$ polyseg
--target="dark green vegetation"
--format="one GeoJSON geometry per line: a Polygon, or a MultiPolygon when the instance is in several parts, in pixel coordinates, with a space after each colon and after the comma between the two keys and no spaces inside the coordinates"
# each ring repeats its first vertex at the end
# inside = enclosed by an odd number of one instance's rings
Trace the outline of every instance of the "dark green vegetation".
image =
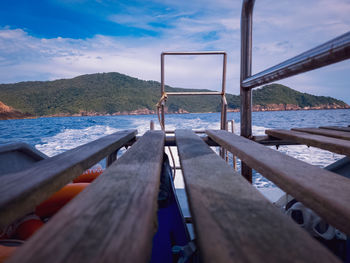
{"type": "Polygon", "coordinates": [[[298,106],[302,108],[305,107],[313,107],[323,105],[330,105],[335,104],[340,106],[345,107],[347,104],[340,100],[335,99],[330,97],[320,96],[316,96],[306,93],[302,93],[292,89],[280,84],[271,84],[259,89],[253,91],[253,105],[260,105],[264,106],[270,104],[293,104],[298,106]]]}
{"type": "MultiPolygon", "coordinates": [[[[0,101],[10,106],[23,112],[36,116],[66,114],[78,114],[82,112],[112,113],[130,111],[142,109],[156,110],[155,106],[160,97],[160,86],[159,82],[142,80],[117,73],[104,73],[100,74],[83,75],[72,79],[65,79],[50,81],[23,82],[12,84],[0,84],[0,101]]],[[[273,103],[278,104],[295,104],[301,107],[308,106],[315,106],[323,104],[332,104],[347,105],[343,102],[329,97],[320,97],[298,92],[287,87],[277,84],[273,84],[254,91],[254,104],[264,105],[273,103]]],[[[194,96],[192,97],[170,97],[166,104],[170,112],[175,112],[181,109],[190,112],[212,112],[220,110],[220,96],[194,96]]],[[[239,108],[239,96],[227,94],[227,100],[230,108],[233,109],[239,108]]],[[[166,91],[191,91],[188,89],[183,89],[166,87],[166,91]]]]}

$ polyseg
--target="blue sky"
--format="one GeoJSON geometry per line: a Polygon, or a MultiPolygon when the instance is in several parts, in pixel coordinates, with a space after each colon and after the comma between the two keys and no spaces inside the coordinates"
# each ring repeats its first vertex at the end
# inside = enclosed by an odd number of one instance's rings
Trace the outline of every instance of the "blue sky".
{"type": "MultiPolygon", "coordinates": [[[[100,72],[119,72],[147,80],[160,80],[160,52],[165,51],[186,51],[223,50],[228,53],[227,92],[235,94],[239,94],[240,28],[240,18],[241,0],[193,0],[189,1],[177,0],[124,1],[108,0],[2,0],[0,11],[0,83],[8,83],[31,80],[49,80],[74,77],[78,75],[100,72]]],[[[254,16],[253,65],[254,74],[350,30],[350,0],[293,0],[288,1],[256,0],[254,16]]],[[[166,57],[166,83],[173,86],[188,88],[205,88],[215,90],[220,89],[221,61],[220,57],[166,57]]],[[[350,104],[349,76],[350,68],[350,61],[345,61],[308,73],[299,75],[279,82],[297,90],[317,95],[332,96],[343,100],[350,104]]]]}

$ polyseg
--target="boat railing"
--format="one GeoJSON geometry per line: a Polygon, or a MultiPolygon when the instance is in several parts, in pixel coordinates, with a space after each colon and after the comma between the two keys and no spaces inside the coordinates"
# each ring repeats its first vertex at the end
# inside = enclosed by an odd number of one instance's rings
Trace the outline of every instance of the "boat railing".
{"type": "Polygon", "coordinates": [[[350,58],[350,31],[325,43],[294,57],[267,69],[253,75],[251,74],[252,62],[252,36],[253,12],[255,0],[244,0],[242,5],[241,22],[241,63],[240,84],[241,106],[241,135],[247,137],[251,137],[252,133],[251,113],[252,109],[251,90],[259,86],[289,77],[338,62],[345,60],[350,58]]]}
{"type": "Polygon", "coordinates": [[[187,96],[210,95],[217,95],[221,96],[221,118],[220,127],[222,130],[226,130],[227,120],[227,102],[225,94],[226,92],[226,77],[227,57],[227,53],[223,51],[200,51],[198,52],[162,52],[161,55],[161,98],[158,104],[159,109],[160,107],[161,113],[160,124],[163,130],[165,130],[165,102],[168,96],[187,96]],[[206,91],[192,92],[166,92],[165,87],[165,56],[195,56],[200,54],[200,56],[207,55],[222,55],[223,59],[222,70],[222,88],[221,92],[214,91],[210,91],[204,92],[206,91]]]}
{"type": "MultiPolygon", "coordinates": [[[[264,84],[270,83],[274,81],[279,80],[322,67],[345,60],[350,58],[350,31],[342,35],[292,58],[260,72],[256,74],[252,75],[252,38],[253,12],[255,0],[243,0],[241,16],[241,60],[240,83],[240,92],[241,106],[240,104],[241,136],[252,138],[252,89],[264,84]]],[[[242,166],[242,173],[247,179],[251,181],[251,169],[244,164],[242,166]]]]}

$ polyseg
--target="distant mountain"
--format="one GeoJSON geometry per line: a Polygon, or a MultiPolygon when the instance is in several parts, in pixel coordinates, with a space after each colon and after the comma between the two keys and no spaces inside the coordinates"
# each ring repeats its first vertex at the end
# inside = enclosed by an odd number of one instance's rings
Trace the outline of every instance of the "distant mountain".
{"type": "Polygon", "coordinates": [[[258,111],[263,110],[287,110],[310,109],[327,109],[346,108],[350,108],[345,102],[335,99],[331,97],[319,96],[299,92],[283,85],[279,84],[270,84],[272,85],[267,85],[262,88],[253,91],[253,100],[254,110],[258,111]]]}
{"type": "MultiPolygon", "coordinates": [[[[160,83],[155,81],[145,81],[118,73],[101,73],[78,76],[72,79],[64,79],[52,81],[41,81],[23,82],[12,84],[0,84],[0,101],[13,108],[27,115],[40,116],[98,115],[111,114],[143,114],[154,113],[156,104],[160,97],[160,83]]],[[[344,102],[328,97],[321,97],[299,92],[278,84],[273,84],[253,91],[253,98],[254,104],[259,106],[255,110],[265,110],[272,105],[293,105],[297,108],[327,107],[340,108],[348,107],[344,102]]],[[[180,113],[187,112],[213,112],[220,111],[220,96],[201,96],[183,97],[169,97],[166,104],[168,112],[180,113]]],[[[228,105],[230,109],[239,109],[239,96],[227,94],[228,105]]],[[[180,91],[195,91],[190,89],[174,88],[167,86],[165,90],[169,92],[180,91]]]]}

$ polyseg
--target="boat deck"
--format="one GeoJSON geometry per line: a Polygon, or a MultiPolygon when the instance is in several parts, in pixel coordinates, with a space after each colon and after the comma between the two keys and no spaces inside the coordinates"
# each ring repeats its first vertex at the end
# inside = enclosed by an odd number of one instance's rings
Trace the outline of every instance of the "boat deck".
{"type": "MultiPolygon", "coordinates": [[[[149,262],[152,248],[152,239],[157,229],[157,200],[164,147],[168,141],[174,144],[174,138],[166,138],[164,131],[149,131],[136,140],[136,130],[118,132],[61,154],[38,162],[26,170],[1,176],[2,182],[0,186],[0,226],[3,227],[34,209],[40,203],[91,166],[105,157],[109,159],[109,166],[102,175],[51,219],[8,260],[12,262],[149,262]],[[127,151],[116,161],[116,151],[125,146],[129,147],[127,151]]],[[[175,130],[175,141],[178,151],[193,223],[197,239],[196,241],[202,262],[339,262],[336,257],[275,207],[248,182],[211,149],[207,143],[219,145],[231,152],[247,164],[313,210],[334,226],[348,235],[350,234],[350,183],[349,179],[332,172],[308,164],[240,136],[221,130],[206,130],[207,137],[203,139],[190,130],[175,130]]],[[[302,133],[301,140],[306,140],[304,133],[317,138],[310,139],[309,145],[321,146],[317,139],[325,135],[313,135],[302,131],[291,131],[287,133],[302,133]]],[[[346,148],[337,145],[333,148],[349,155],[346,148]]],[[[266,131],[282,137],[285,133],[281,131],[266,131]]],[[[336,137],[325,137],[334,140],[350,141],[336,137]]],[[[326,144],[330,148],[328,140],[326,144]]]]}

